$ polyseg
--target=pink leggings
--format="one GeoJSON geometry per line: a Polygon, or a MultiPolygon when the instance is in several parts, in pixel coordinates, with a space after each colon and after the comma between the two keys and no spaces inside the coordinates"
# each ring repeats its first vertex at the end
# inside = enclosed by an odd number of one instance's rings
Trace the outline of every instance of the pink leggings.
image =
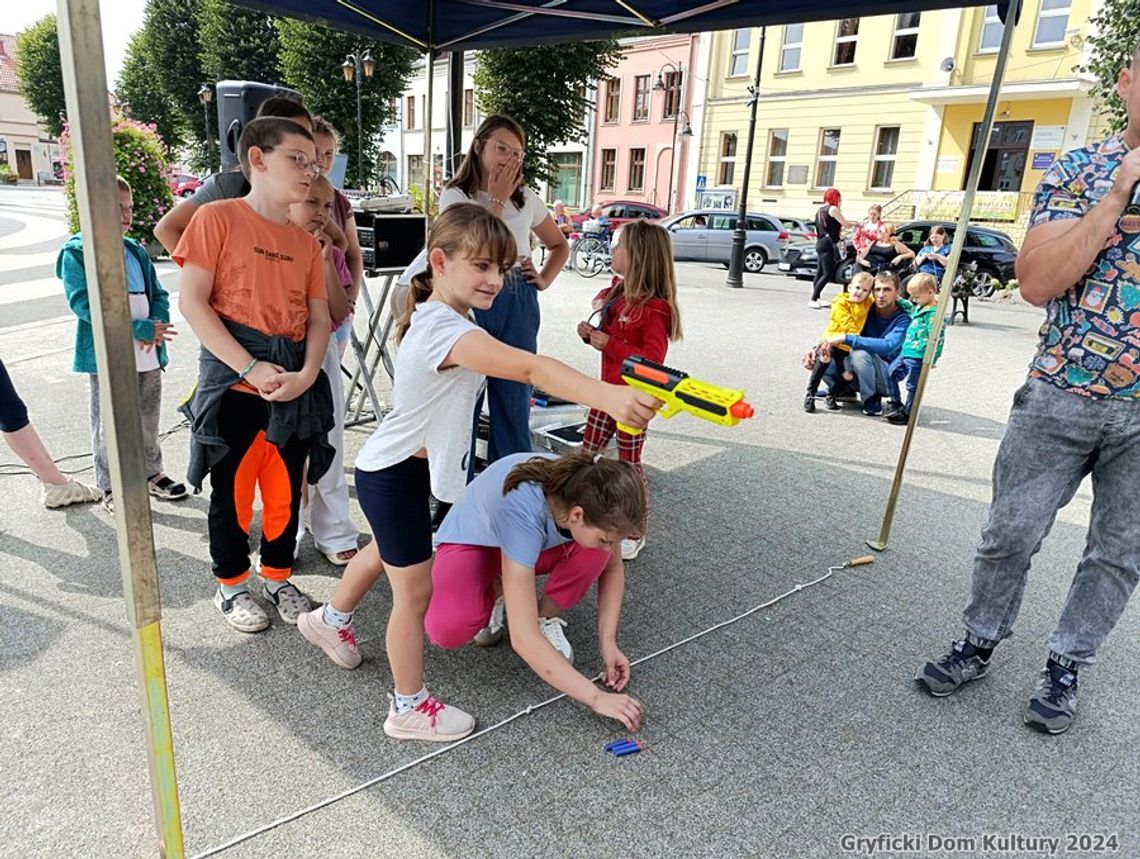
{"type": "MultiPolygon", "coordinates": [[[[459,647],[470,641],[478,631],[488,624],[495,597],[493,584],[502,574],[501,554],[499,548],[458,544],[442,544],[437,549],[432,568],[433,591],[424,622],[425,631],[432,643],[445,648],[459,647]]],[[[573,541],[541,552],[535,566],[536,576],[548,576],[543,593],[564,611],[572,607],[584,597],[593,582],[599,578],[612,556],[612,550],[584,548],[573,541]]]]}

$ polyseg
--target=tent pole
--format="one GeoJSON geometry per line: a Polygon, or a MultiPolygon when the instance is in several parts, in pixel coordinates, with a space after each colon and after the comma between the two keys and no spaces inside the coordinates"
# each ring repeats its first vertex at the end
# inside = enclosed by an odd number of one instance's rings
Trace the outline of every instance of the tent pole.
{"type": "Polygon", "coordinates": [[[967,236],[969,218],[975,199],[986,150],[988,146],[1001,87],[1004,77],[1014,30],[1021,11],[1022,0],[1010,0],[1006,13],[1001,43],[981,125],[978,131],[978,155],[972,161],[950,252],[942,279],[942,284],[905,433],[899,453],[894,476],[878,537],[866,541],[868,546],[877,551],[886,550],[899,494],[901,490],[911,442],[917,423],[927,379],[942,331],[946,312],[951,300],[952,287],[958,271],[961,255],[967,236]]]}
{"type": "Polygon", "coordinates": [[[425,178],[424,195],[424,209],[428,225],[432,220],[430,212],[433,196],[434,164],[434,157],[431,150],[434,101],[435,49],[429,48],[427,60],[427,92],[424,122],[425,178]]]}
{"type": "Polygon", "coordinates": [[[462,157],[462,131],[464,118],[463,113],[465,91],[464,84],[465,59],[463,51],[451,51],[448,56],[448,102],[446,148],[444,159],[444,178],[449,179],[455,175],[462,157]]]}
{"type": "Polygon", "coordinates": [[[182,858],[184,851],[160,629],[161,614],[150,506],[147,489],[136,369],[117,202],[116,165],[113,149],[98,0],[58,0],[58,28],[62,69],[75,169],[75,187],[84,242],[85,273],[90,294],[99,388],[115,503],[115,526],[128,619],[132,628],[146,733],[148,762],[161,857],[182,858]]]}

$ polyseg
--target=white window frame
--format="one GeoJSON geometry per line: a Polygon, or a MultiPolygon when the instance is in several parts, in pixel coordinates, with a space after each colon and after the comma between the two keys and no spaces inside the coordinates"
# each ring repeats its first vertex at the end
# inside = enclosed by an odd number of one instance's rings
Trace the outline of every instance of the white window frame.
{"type": "Polygon", "coordinates": [[[735,180],[735,170],[740,139],[739,134],[734,131],[721,133],[720,146],[718,152],[718,168],[717,177],[719,186],[733,184],[735,180]],[[732,155],[724,155],[728,137],[732,137],[734,142],[732,155]],[[724,176],[726,166],[731,167],[733,175],[726,180],[724,176]]]}
{"type": "Polygon", "coordinates": [[[813,188],[818,189],[830,187],[834,185],[842,129],[841,127],[828,127],[820,129],[817,147],[817,153],[815,169],[813,179],[813,188]],[[834,154],[828,155],[823,154],[823,146],[828,132],[835,132],[837,139],[834,154]],[[826,183],[819,183],[821,166],[828,163],[834,165],[832,169],[832,176],[830,181],[826,183]]]}
{"type": "Polygon", "coordinates": [[[1069,16],[1072,10],[1072,0],[1067,0],[1067,4],[1063,7],[1051,9],[1044,9],[1046,0],[1040,0],[1037,19],[1034,29],[1034,38],[1031,48],[1051,48],[1065,46],[1065,33],[1067,28],[1069,16]],[[1043,42],[1039,40],[1039,33],[1042,21],[1063,16],[1065,20],[1065,25],[1062,29],[1061,38],[1056,41],[1043,42]]]}
{"type": "Polygon", "coordinates": [[[901,126],[897,125],[876,127],[871,163],[871,171],[868,183],[869,189],[879,191],[892,189],[894,170],[897,163],[897,156],[901,138],[901,126]],[[892,130],[896,133],[894,153],[879,153],[883,132],[892,130]],[[875,185],[874,182],[877,165],[890,163],[890,181],[885,185],[875,185]]]}
{"type": "Polygon", "coordinates": [[[778,72],[791,72],[800,70],[801,65],[804,29],[805,25],[801,23],[784,25],[783,40],[780,55],[778,72]],[[786,58],[788,51],[796,50],[796,61],[794,65],[789,65],[786,58]],[[789,41],[789,31],[793,28],[799,28],[798,41],[789,41]]]}
{"type": "Polygon", "coordinates": [[[921,17],[921,13],[908,13],[898,13],[895,18],[895,30],[892,38],[890,60],[895,61],[903,61],[912,60],[917,58],[917,38],[920,31],[921,17]],[[897,56],[898,42],[900,36],[915,36],[916,40],[914,53],[908,56],[897,56]],[[899,27],[903,15],[909,15],[914,14],[918,15],[919,21],[912,27],[899,27]]]}
{"type": "Polygon", "coordinates": [[[765,162],[764,187],[771,188],[784,188],[786,177],[786,167],[787,153],[790,135],[788,128],[769,129],[767,153],[765,162]],[[782,155],[773,155],[773,143],[777,140],[776,136],[779,131],[783,133],[784,151],[782,155]],[[780,167],[780,181],[776,183],[771,183],[771,169],[777,162],[780,167]]]}
{"type": "Polygon", "coordinates": [[[983,7],[983,22],[979,38],[977,53],[990,53],[999,50],[1003,26],[998,13],[998,8],[996,4],[983,7]],[[991,46],[986,45],[987,30],[995,25],[997,29],[997,42],[991,46]]]}
{"type": "Polygon", "coordinates": [[[733,31],[731,36],[729,66],[727,77],[748,77],[748,57],[751,46],[751,28],[742,28],[733,31]],[[737,47],[737,36],[741,33],[745,34],[746,41],[743,47],[737,47]],[[743,58],[743,71],[735,71],[738,58],[743,58]]]}
{"type": "Polygon", "coordinates": [[[843,68],[855,65],[855,57],[857,53],[860,20],[857,16],[853,18],[844,18],[836,21],[835,39],[833,48],[832,61],[832,67],[843,68]],[[848,43],[854,43],[854,47],[851,61],[847,63],[841,63],[837,62],[838,58],[839,46],[848,43]],[[855,21],[855,34],[847,36],[840,36],[840,29],[845,20],[851,20],[855,21]]]}

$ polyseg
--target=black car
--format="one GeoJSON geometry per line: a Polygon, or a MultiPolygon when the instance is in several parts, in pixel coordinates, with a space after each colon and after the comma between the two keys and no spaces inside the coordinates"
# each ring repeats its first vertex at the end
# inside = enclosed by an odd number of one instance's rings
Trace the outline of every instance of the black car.
{"type": "MultiPolygon", "coordinates": [[[[990,295],[997,286],[1014,279],[1017,248],[1006,233],[987,227],[970,224],[961,260],[962,264],[977,262],[979,283],[982,287],[976,294],[990,295]]],[[[778,269],[795,277],[814,278],[818,261],[814,242],[789,242],[782,254],[778,269]]],[[[925,244],[931,228],[940,224],[948,233],[947,245],[953,241],[956,225],[952,221],[909,221],[896,229],[896,238],[917,253],[925,244]]],[[[847,284],[857,269],[855,249],[851,243],[843,241],[840,260],[832,277],[833,282],[847,284]]]]}

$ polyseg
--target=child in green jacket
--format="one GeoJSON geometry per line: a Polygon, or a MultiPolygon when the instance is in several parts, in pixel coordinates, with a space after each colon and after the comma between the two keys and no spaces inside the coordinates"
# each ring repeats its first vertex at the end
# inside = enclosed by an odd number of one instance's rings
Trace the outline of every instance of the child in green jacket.
{"type": "MultiPolygon", "coordinates": [[[[166,342],[175,335],[169,313],[169,299],[143,246],[124,235],[131,226],[133,211],[132,190],[125,179],[117,177],[119,204],[124,246],[124,260],[135,344],[144,448],[150,494],[170,501],[187,497],[187,488],[164,474],[158,437],[162,370],[167,364],[166,342]]],[[[96,486],[102,494],[104,508],[113,513],[108,458],[100,414],[97,370],[88,291],[84,266],[82,234],[75,234],[64,246],[57,259],[56,272],[63,282],[66,297],[72,310],[78,317],[73,368],[77,372],[88,374],[90,383],[90,415],[96,486]]]]}
{"type": "MultiPolygon", "coordinates": [[[[909,303],[900,302],[912,317],[900,355],[892,363],[889,370],[892,379],[899,381],[906,379],[906,400],[900,408],[887,415],[887,420],[893,424],[906,424],[909,418],[931,329],[936,314],[938,282],[933,275],[922,273],[912,277],[908,285],[909,303]]],[[[932,367],[942,354],[945,330],[940,332],[932,367]]]]}

